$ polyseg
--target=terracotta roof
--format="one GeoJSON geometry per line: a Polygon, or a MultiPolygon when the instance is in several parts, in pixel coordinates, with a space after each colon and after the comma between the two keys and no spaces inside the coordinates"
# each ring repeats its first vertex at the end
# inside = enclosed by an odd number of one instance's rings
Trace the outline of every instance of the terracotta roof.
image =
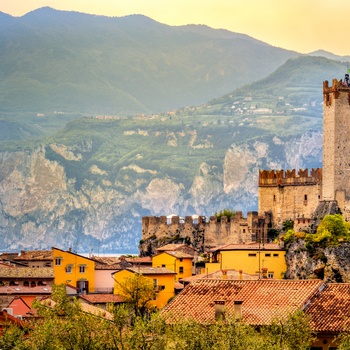
{"type": "MultiPolygon", "coordinates": [[[[98,307],[84,303],[81,303],[81,310],[84,312],[90,313],[96,315],[96,316],[105,318],[111,320],[113,319],[113,315],[107,311],[98,307]]],[[[54,307],[56,303],[53,300],[49,298],[49,299],[42,300],[41,303],[46,306],[51,308],[55,308],[54,307]]]]}
{"type": "Polygon", "coordinates": [[[127,257],[124,259],[128,262],[135,264],[152,264],[152,258],[148,256],[146,257],[127,257]]]}
{"type": "Polygon", "coordinates": [[[125,269],[127,270],[135,273],[144,274],[176,274],[175,272],[166,268],[158,267],[156,268],[144,266],[139,266],[135,267],[129,267],[125,269]]]}
{"type": "Polygon", "coordinates": [[[269,243],[261,244],[253,242],[255,243],[239,244],[229,244],[221,246],[220,246],[210,249],[210,252],[228,250],[263,250],[284,250],[284,248],[281,248],[279,244],[271,243],[269,243]]]}
{"type": "Polygon", "coordinates": [[[327,284],[322,292],[315,296],[304,312],[311,317],[311,324],[313,329],[318,332],[340,332],[349,330],[350,320],[350,283],[335,283],[333,284],[327,284]]]}
{"type": "Polygon", "coordinates": [[[185,288],[184,287],[184,285],[182,283],[178,282],[174,282],[174,288],[178,290],[181,289],[185,288]]]}
{"type": "Polygon", "coordinates": [[[88,294],[86,295],[79,295],[79,297],[87,301],[92,304],[101,303],[119,303],[123,302],[122,298],[118,295],[114,294],[88,294]]]}
{"type": "Polygon", "coordinates": [[[24,267],[10,267],[12,266],[7,267],[1,266],[0,269],[0,278],[49,278],[53,279],[54,277],[54,272],[53,268],[47,267],[38,268],[24,267]]]}
{"type": "Polygon", "coordinates": [[[20,295],[25,294],[29,295],[46,294],[51,294],[52,290],[51,286],[46,286],[27,287],[21,286],[0,286],[0,295],[20,295]]]}
{"type": "Polygon", "coordinates": [[[101,257],[93,256],[92,259],[101,264],[108,265],[113,265],[121,263],[119,257],[101,257]]]}
{"type": "MultiPolygon", "coordinates": [[[[186,283],[190,283],[196,280],[203,279],[216,279],[223,280],[223,274],[222,270],[218,270],[213,272],[196,275],[185,278],[179,280],[186,283]]],[[[239,280],[240,278],[240,274],[238,270],[230,269],[224,269],[227,273],[227,278],[225,279],[234,280],[239,280]]],[[[242,280],[256,280],[260,279],[258,274],[253,275],[247,274],[242,272],[242,280]]]]}
{"type": "Polygon", "coordinates": [[[14,260],[23,261],[23,260],[30,261],[53,261],[53,252],[50,250],[35,250],[31,251],[21,251],[21,254],[15,258],[14,259],[14,260]]]}
{"type": "Polygon", "coordinates": [[[178,250],[182,248],[189,248],[195,251],[195,249],[185,244],[168,244],[163,246],[155,249],[157,250],[155,251],[174,251],[178,250]]]}
{"type": "Polygon", "coordinates": [[[166,254],[168,254],[176,258],[186,258],[193,259],[193,256],[189,254],[185,253],[181,251],[163,251],[165,252],[161,252],[155,255],[166,254]]]}
{"type": "Polygon", "coordinates": [[[259,280],[255,281],[249,280],[215,280],[206,279],[196,281],[190,284],[181,292],[163,309],[162,314],[167,318],[169,323],[173,323],[182,318],[192,319],[201,323],[209,323],[214,321],[215,317],[215,301],[220,300],[225,302],[226,313],[228,317],[234,317],[234,301],[242,301],[242,320],[247,323],[253,325],[261,325],[270,323],[273,318],[285,316],[298,309],[302,309],[306,304],[318,291],[323,285],[322,280],[259,280]]]}

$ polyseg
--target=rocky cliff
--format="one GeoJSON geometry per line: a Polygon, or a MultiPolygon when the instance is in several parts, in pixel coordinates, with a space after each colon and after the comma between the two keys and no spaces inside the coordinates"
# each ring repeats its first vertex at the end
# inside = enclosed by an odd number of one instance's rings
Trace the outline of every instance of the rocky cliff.
{"type": "MultiPolygon", "coordinates": [[[[238,142],[232,137],[231,146],[223,150],[223,157],[214,163],[209,158],[209,151],[200,150],[182,162],[185,169],[189,169],[188,173],[175,173],[170,177],[152,163],[142,162],[146,156],[141,148],[122,156],[122,162],[107,165],[96,154],[101,151],[101,142],[97,144],[96,138],[85,137],[73,143],[52,142],[31,150],[0,152],[0,250],[45,249],[55,246],[66,249],[70,247],[81,253],[128,252],[136,253],[141,235],[141,216],[175,214],[183,216],[198,214],[209,216],[225,207],[245,211],[257,209],[258,168],[279,168],[306,167],[313,163],[319,167],[321,155],[320,132],[309,132],[292,137],[255,138],[244,143],[238,142]]],[[[164,158],[193,152],[190,137],[182,149],[178,146],[170,145],[172,152],[163,154],[164,158]]],[[[138,135],[144,142],[153,143],[155,138],[151,135],[138,135]]],[[[219,138],[211,137],[213,148],[219,143],[219,138]]],[[[166,148],[161,146],[157,149],[165,152],[166,148]]],[[[105,158],[108,149],[101,152],[105,158]]],[[[155,148],[150,147],[155,158],[155,148]]],[[[113,153],[118,153],[120,149],[114,149],[113,153]]]]}
{"type": "Polygon", "coordinates": [[[305,241],[301,239],[288,246],[288,250],[286,256],[287,267],[286,278],[293,279],[303,279],[318,278],[323,280],[328,283],[333,282],[339,282],[350,283],[350,268],[349,264],[350,248],[350,243],[341,243],[337,246],[331,246],[324,248],[314,243],[305,244],[305,241]]]}

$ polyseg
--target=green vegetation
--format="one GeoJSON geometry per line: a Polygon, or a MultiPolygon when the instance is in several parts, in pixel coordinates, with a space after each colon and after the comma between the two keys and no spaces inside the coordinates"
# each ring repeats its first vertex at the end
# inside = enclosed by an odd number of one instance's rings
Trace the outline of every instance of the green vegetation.
{"type": "Polygon", "coordinates": [[[221,217],[227,217],[227,219],[229,222],[232,216],[233,218],[236,214],[236,211],[234,210],[228,209],[224,209],[218,212],[215,212],[214,216],[216,217],[218,222],[222,221],[221,220],[221,217]]]}
{"type": "Polygon", "coordinates": [[[136,273],[126,278],[121,282],[117,282],[116,287],[115,293],[121,296],[121,297],[134,313],[135,315],[140,316],[144,315],[149,312],[153,310],[153,306],[152,301],[155,297],[155,293],[153,284],[151,280],[141,274],[136,273]]]}
{"type": "Polygon", "coordinates": [[[346,222],[341,214],[336,214],[334,215],[326,215],[320,223],[317,229],[316,234],[307,234],[305,238],[308,241],[316,243],[321,243],[326,246],[331,245],[335,245],[342,241],[350,241],[350,223],[346,222]]]}
{"type": "Polygon", "coordinates": [[[290,243],[295,239],[305,239],[307,248],[312,250],[311,244],[317,244],[321,245],[325,247],[332,245],[337,245],[341,242],[350,241],[350,223],[346,222],[341,214],[336,214],[332,215],[326,215],[320,223],[315,234],[309,234],[302,232],[296,232],[291,228],[287,231],[283,237],[286,244],[290,243]]]}

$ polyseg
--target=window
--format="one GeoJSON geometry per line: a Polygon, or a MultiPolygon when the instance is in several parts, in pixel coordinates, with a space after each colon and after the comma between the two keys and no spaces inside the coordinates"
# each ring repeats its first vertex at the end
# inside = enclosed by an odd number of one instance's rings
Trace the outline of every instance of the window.
{"type": "Polygon", "coordinates": [[[184,273],[184,267],[180,266],[182,267],[179,267],[179,273],[182,273],[180,274],[184,273]]]}
{"type": "Polygon", "coordinates": [[[278,253],[274,253],[273,256],[274,257],[279,257],[279,254],[278,253]]]}
{"type": "Polygon", "coordinates": [[[243,230],[243,233],[246,233],[245,227],[243,230]]]}
{"type": "Polygon", "coordinates": [[[165,268],[167,266],[164,264],[162,264],[162,267],[165,268]]]}
{"type": "Polygon", "coordinates": [[[178,259],[180,260],[181,263],[183,260],[183,258],[178,259]]]}
{"type": "Polygon", "coordinates": [[[276,195],[273,195],[273,201],[276,201],[276,195]]]}
{"type": "Polygon", "coordinates": [[[268,278],[274,278],[274,272],[268,272],[268,278]]]}
{"type": "Polygon", "coordinates": [[[154,290],[157,290],[158,288],[158,279],[153,279],[153,286],[154,290]]]}
{"type": "Polygon", "coordinates": [[[55,258],[55,265],[57,266],[61,266],[62,260],[62,258],[55,258]]]}
{"type": "Polygon", "coordinates": [[[305,193],[304,197],[304,201],[307,201],[307,195],[305,193]]]}
{"type": "Polygon", "coordinates": [[[31,285],[32,289],[34,287],[36,287],[36,282],[35,281],[31,281],[30,287],[31,285]]]}
{"type": "Polygon", "coordinates": [[[271,257],[271,254],[269,253],[265,253],[265,257],[271,257]]]}
{"type": "Polygon", "coordinates": [[[29,287],[29,282],[28,281],[24,281],[23,284],[24,287],[29,287]]]}
{"type": "Polygon", "coordinates": [[[72,273],[72,269],[73,265],[70,264],[66,266],[66,273],[72,273]]]}
{"type": "Polygon", "coordinates": [[[249,252],[248,257],[256,257],[256,253],[250,253],[249,252]]]}
{"type": "Polygon", "coordinates": [[[86,265],[79,265],[79,273],[86,273],[86,265]]]}

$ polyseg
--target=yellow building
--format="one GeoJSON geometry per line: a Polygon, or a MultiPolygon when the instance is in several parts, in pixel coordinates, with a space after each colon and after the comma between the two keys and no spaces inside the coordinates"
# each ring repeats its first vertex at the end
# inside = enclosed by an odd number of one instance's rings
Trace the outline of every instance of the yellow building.
{"type": "Polygon", "coordinates": [[[61,250],[52,246],[53,255],[54,267],[55,284],[68,284],[78,288],[79,292],[94,292],[95,284],[94,280],[95,272],[95,261],[86,257],[77,254],[72,252],[71,250],[67,251],[61,250]]]}
{"type": "Polygon", "coordinates": [[[164,251],[152,257],[152,267],[157,268],[161,267],[166,268],[176,273],[176,281],[180,280],[178,279],[189,277],[193,275],[193,265],[194,257],[186,253],[179,251],[164,251]]]}
{"type": "Polygon", "coordinates": [[[222,270],[231,269],[240,270],[247,274],[256,275],[262,278],[270,278],[281,279],[283,278],[287,268],[285,257],[286,251],[277,244],[267,243],[263,244],[255,243],[250,243],[248,244],[230,244],[212,249],[210,252],[210,262],[205,264],[205,272],[208,273],[218,270],[222,270]]]}
{"type": "Polygon", "coordinates": [[[174,288],[175,281],[174,277],[175,273],[169,269],[163,268],[156,268],[137,266],[139,267],[129,267],[125,269],[117,271],[112,274],[115,281],[114,284],[114,293],[117,294],[118,288],[118,282],[121,283],[127,278],[133,274],[137,273],[142,275],[150,279],[153,283],[155,294],[155,298],[152,302],[159,309],[164,307],[168,303],[169,299],[175,295],[174,288]]]}

